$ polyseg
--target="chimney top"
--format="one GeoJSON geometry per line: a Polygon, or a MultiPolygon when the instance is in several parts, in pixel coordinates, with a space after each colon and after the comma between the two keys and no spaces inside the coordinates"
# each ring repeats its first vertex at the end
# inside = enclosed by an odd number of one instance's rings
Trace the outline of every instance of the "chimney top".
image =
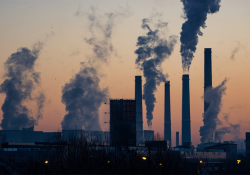
{"type": "Polygon", "coordinates": [[[189,79],[189,74],[183,74],[183,79],[189,79]]]}

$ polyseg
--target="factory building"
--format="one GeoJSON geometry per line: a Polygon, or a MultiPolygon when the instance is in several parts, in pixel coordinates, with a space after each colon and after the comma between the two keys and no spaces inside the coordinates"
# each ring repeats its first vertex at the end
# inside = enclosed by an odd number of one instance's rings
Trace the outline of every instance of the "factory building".
{"type": "Polygon", "coordinates": [[[250,132],[246,132],[246,138],[245,142],[246,148],[246,154],[249,155],[250,155],[250,132]]]}
{"type": "Polygon", "coordinates": [[[111,146],[135,146],[136,144],[136,100],[117,99],[115,100],[110,100],[110,136],[111,146]]]}
{"type": "Polygon", "coordinates": [[[96,131],[74,130],[62,130],[62,132],[52,132],[34,131],[34,127],[29,127],[31,128],[22,128],[22,130],[0,130],[0,143],[25,143],[46,142],[52,142],[65,141],[69,141],[67,142],[73,141],[76,139],[84,139],[89,142],[93,142],[97,144],[102,144],[109,145],[110,139],[110,133],[108,132],[96,131]]]}

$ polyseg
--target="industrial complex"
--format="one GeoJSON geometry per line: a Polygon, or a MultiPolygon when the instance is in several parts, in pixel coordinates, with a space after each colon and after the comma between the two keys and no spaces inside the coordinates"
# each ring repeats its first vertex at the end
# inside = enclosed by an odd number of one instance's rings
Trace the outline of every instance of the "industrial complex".
{"type": "MultiPolygon", "coordinates": [[[[110,132],[79,130],[63,130],[60,132],[52,132],[34,131],[34,127],[24,128],[21,130],[1,130],[0,133],[1,152],[0,157],[4,158],[6,152],[10,155],[20,155],[15,153],[24,151],[45,148],[50,143],[64,142],[66,143],[76,138],[82,138],[89,142],[94,142],[96,147],[102,147],[104,146],[110,149],[117,147],[125,147],[146,153],[148,150],[159,149],[163,151],[172,151],[188,159],[198,159],[203,162],[208,162],[221,163],[221,161],[232,160],[237,160],[237,144],[231,142],[215,143],[212,134],[210,140],[206,143],[199,144],[197,148],[192,145],[191,134],[190,98],[189,80],[190,78],[188,74],[183,74],[182,79],[182,122],[181,143],[179,143],[179,132],[176,132],[176,147],[172,147],[171,119],[170,88],[170,81],[165,82],[164,124],[164,140],[160,141],[154,139],[154,130],[143,130],[142,97],[142,81],[141,76],[135,76],[135,99],[110,99],[110,132]]],[[[204,61],[204,93],[208,87],[212,87],[212,57],[211,48],[205,48],[204,61]]],[[[250,154],[250,133],[246,133],[246,153],[250,154]]],[[[204,113],[208,108],[210,103],[204,102],[204,113]]]]}

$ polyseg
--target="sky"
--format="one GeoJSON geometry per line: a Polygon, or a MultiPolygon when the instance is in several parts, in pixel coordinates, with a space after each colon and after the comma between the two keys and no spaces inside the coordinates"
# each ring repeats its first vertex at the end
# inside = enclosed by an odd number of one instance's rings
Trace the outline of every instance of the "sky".
{"type": "MultiPolygon", "coordinates": [[[[44,46],[35,64],[35,71],[40,72],[41,80],[39,89],[43,91],[46,97],[42,118],[35,127],[35,131],[61,131],[61,121],[66,113],[65,106],[61,101],[62,97],[62,87],[80,70],[80,62],[85,62],[91,54],[91,48],[83,39],[90,36],[88,18],[87,14],[91,13],[91,7],[94,7],[98,15],[113,12],[118,12],[125,9],[129,15],[115,19],[112,37],[112,42],[116,54],[111,54],[107,63],[100,68],[102,73],[100,87],[109,89],[110,98],[114,99],[118,98],[134,99],[134,81],[136,75],[144,75],[141,71],[136,68],[135,60],[137,56],[134,52],[137,48],[136,44],[138,36],[145,35],[146,31],[141,28],[142,19],[147,18],[158,12],[162,21],[168,22],[167,35],[176,35],[178,39],[172,54],[162,65],[163,72],[169,74],[171,103],[172,139],[173,147],[175,143],[175,131],[181,132],[182,67],[180,51],[180,35],[182,23],[186,21],[183,17],[183,5],[181,1],[175,0],[99,0],[62,0],[22,1],[14,0],[10,1],[0,0],[0,74],[0,83],[4,82],[4,63],[12,53],[16,52],[18,48],[23,47],[31,48],[33,44],[39,41],[43,42],[44,46]]],[[[202,116],[203,112],[204,78],[204,48],[212,48],[212,61],[213,87],[218,86],[227,76],[226,93],[222,98],[222,106],[219,117],[222,121],[225,115],[229,115],[229,121],[234,124],[240,124],[241,128],[240,138],[245,139],[245,132],[250,131],[250,120],[249,115],[250,111],[249,74],[250,57],[249,48],[250,34],[249,30],[250,0],[222,0],[220,11],[212,15],[208,13],[205,29],[201,29],[204,36],[200,36],[196,51],[189,71],[190,83],[191,129],[191,139],[194,145],[200,143],[199,128],[203,125],[202,116]]],[[[159,132],[163,137],[164,109],[164,82],[157,87],[155,108],[153,113],[152,128],[155,132],[159,132]]],[[[102,104],[99,112],[102,131],[109,131],[109,104],[102,104]]],[[[143,128],[148,129],[146,118],[146,107],[143,101],[143,128]]],[[[34,113],[36,105],[31,100],[27,105],[34,113]]],[[[2,106],[5,98],[5,94],[0,94],[0,105],[2,106]]],[[[225,140],[233,139],[231,135],[226,135],[225,140]]],[[[2,118],[3,112],[0,110],[0,121],[2,118]]],[[[143,76],[143,85],[145,80],[143,76]]]]}

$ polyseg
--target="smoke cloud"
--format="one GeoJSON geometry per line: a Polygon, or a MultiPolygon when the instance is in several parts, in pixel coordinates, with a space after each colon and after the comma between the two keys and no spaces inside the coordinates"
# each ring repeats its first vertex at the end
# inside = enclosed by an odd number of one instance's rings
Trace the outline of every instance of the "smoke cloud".
{"type": "Polygon", "coordinates": [[[165,82],[168,75],[163,73],[161,67],[162,62],[168,58],[172,53],[175,45],[177,41],[177,36],[171,36],[167,39],[161,36],[159,28],[165,28],[168,24],[160,21],[155,25],[159,29],[153,30],[149,27],[150,19],[142,19],[142,28],[148,31],[146,36],[139,36],[137,40],[137,45],[138,49],[134,53],[138,55],[135,62],[138,68],[143,71],[143,74],[146,80],[146,82],[143,87],[143,99],[145,100],[147,113],[146,112],[148,126],[151,127],[152,125],[153,113],[155,105],[156,99],[154,93],[157,89],[156,86],[159,86],[161,82],[165,82]]]}
{"type": "Polygon", "coordinates": [[[193,55],[196,50],[196,47],[198,43],[198,35],[202,36],[203,34],[200,29],[206,27],[206,23],[205,22],[207,18],[207,14],[212,14],[218,12],[220,8],[220,0],[181,0],[184,6],[183,8],[184,12],[184,19],[186,19],[185,23],[183,23],[182,28],[180,40],[181,42],[181,48],[180,50],[182,58],[182,64],[183,70],[184,72],[188,72],[194,55],[193,55]]]}
{"type": "MultiPolygon", "coordinates": [[[[213,139],[212,137],[215,132],[217,128],[218,122],[219,124],[221,123],[219,119],[218,118],[218,114],[220,113],[222,104],[221,103],[222,96],[225,94],[226,87],[225,85],[228,80],[226,78],[220,85],[214,88],[209,88],[205,91],[204,96],[204,100],[210,104],[208,109],[207,110],[203,115],[203,121],[205,124],[205,125],[200,127],[200,130],[201,142],[204,143],[211,141],[213,141],[213,139]]],[[[222,129],[221,132],[225,132],[227,131],[226,129],[222,129]]],[[[217,134],[219,138],[220,132],[217,133],[217,134]]]]}
{"type": "Polygon", "coordinates": [[[91,126],[91,130],[92,129],[97,131],[101,129],[99,122],[99,108],[102,104],[108,100],[108,88],[102,89],[99,86],[100,80],[98,76],[98,73],[96,69],[92,67],[85,67],[83,66],[80,71],[80,72],[76,74],[74,78],[71,79],[69,83],[66,83],[62,90],[63,95],[62,96],[62,101],[66,106],[65,110],[68,112],[64,117],[62,123],[62,127],[64,130],[73,129],[82,129],[82,125],[85,129],[86,127],[91,126]]]}
{"type": "Polygon", "coordinates": [[[37,118],[31,117],[31,112],[24,103],[30,100],[34,100],[33,93],[36,87],[40,82],[40,74],[34,70],[34,66],[35,62],[38,58],[40,52],[43,46],[43,43],[39,42],[34,45],[32,50],[25,48],[19,48],[16,53],[11,54],[11,55],[4,64],[6,71],[4,78],[6,78],[0,86],[0,93],[6,94],[6,97],[3,106],[2,104],[3,118],[1,124],[2,130],[19,130],[23,127],[30,127],[38,122],[42,117],[43,104],[45,100],[44,94],[41,91],[39,96],[34,98],[37,99],[38,111],[37,118]]]}
{"type": "Polygon", "coordinates": [[[235,135],[236,139],[240,132],[240,125],[238,124],[234,124],[236,125],[229,123],[229,125],[227,128],[226,126],[219,128],[215,131],[214,138],[215,138],[215,142],[222,142],[225,135],[225,134],[229,133],[235,135]]]}
{"type": "Polygon", "coordinates": [[[110,58],[111,54],[115,52],[112,44],[112,40],[113,28],[115,24],[115,18],[126,16],[126,12],[121,11],[119,12],[107,13],[104,15],[98,15],[95,8],[91,7],[92,13],[88,14],[89,26],[89,30],[91,34],[90,38],[84,38],[85,42],[89,44],[92,48],[92,54],[87,57],[88,62],[85,64],[81,62],[81,69],[62,89],[62,103],[66,104],[66,108],[67,113],[64,118],[61,124],[63,130],[89,128],[92,130],[101,130],[99,119],[99,109],[102,103],[107,102],[109,95],[108,88],[101,89],[99,85],[100,81],[101,74],[100,74],[102,63],[107,63],[109,58],[110,58]]]}

